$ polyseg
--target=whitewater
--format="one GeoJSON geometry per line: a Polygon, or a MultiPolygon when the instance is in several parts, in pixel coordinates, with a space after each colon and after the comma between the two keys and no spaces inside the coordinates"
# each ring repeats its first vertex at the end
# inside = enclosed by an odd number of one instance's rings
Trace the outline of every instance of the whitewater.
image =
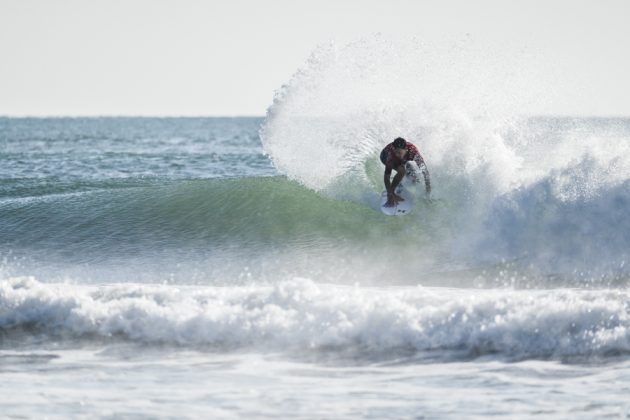
{"type": "Polygon", "coordinates": [[[630,388],[630,119],[524,115],[520,110],[535,101],[554,101],[544,72],[518,72],[532,56],[502,55],[462,42],[445,52],[417,40],[395,40],[376,36],[345,45],[322,45],[277,93],[264,118],[0,118],[0,416],[9,418],[164,417],[431,418],[528,417],[557,418],[628,417],[630,388]],[[380,149],[399,135],[418,145],[432,174],[432,201],[416,190],[418,204],[411,215],[395,218],[383,216],[377,206],[383,188],[380,149]]]}

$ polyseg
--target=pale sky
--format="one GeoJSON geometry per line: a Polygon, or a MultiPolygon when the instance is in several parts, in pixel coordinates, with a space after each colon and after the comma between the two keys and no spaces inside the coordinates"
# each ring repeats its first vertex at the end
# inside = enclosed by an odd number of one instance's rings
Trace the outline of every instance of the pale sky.
{"type": "Polygon", "coordinates": [[[554,71],[566,76],[567,81],[552,104],[528,112],[573,115],[630,116],[630,0],[533,0],[519,1],[497,0],[453,1],[373,0],[223,0],[0,0],[0,115],[264,115],[276,89],[288,81],[317,45],[332,41],[343,44],[377,32],[399,36],[410,35],[432,42],[467,34],[478,40],[492,42],[507,40],[553,58],[554,71]]]}

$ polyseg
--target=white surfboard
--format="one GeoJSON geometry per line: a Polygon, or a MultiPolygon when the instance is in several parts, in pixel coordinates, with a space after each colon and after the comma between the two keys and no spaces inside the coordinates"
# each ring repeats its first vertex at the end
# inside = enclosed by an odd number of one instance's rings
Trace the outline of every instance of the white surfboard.
{"type": "Polygon", "coordinates": [[[383,191],[381,195],[380,207],[382,212],[386,215],[391,216],[402,216],[410,213],[413,207],[413,202],[412,197],[407,190],[399,186],[396,190],[396,193],[401,196],[405,200],[399,202],[393,206],[387,208],[385,205],[387,201],[387,191],[383,191]]]}

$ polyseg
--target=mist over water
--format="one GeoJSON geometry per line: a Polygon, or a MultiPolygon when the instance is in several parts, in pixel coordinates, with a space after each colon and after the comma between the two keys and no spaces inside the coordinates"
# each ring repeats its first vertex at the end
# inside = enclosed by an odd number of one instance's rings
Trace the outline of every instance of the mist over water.
{"type": "Polygon", "coordinates": [[[626,276],[625,264],[630,237],[627,213],[630,170],[629,120],[617,119],[544,118],[523,115],[521,110],[534,101],[552,101],[553,81],[532,69],[531,56],[519,52],[507,58],[490,49],[483,49],[466,40],[440,52],[417,40],[395,41],[378,35],[344,46],[327,45],[315,51],[304,67],[278,92],[261,131],[262,144],[277,168],[289,177],[326,196],[349,200],[376,208],[375,192],[382,190],[382,168],[377,156],[384,145],[400,135],[418,145],[431,171],[437,204],[419,208],[407,221],[406,229],[419,231],[412,247],[425,254],[435,252],[452,267],[475,267],[514,262],[533,275],[572,274],[587,271],[593,278],[626,276]]]}

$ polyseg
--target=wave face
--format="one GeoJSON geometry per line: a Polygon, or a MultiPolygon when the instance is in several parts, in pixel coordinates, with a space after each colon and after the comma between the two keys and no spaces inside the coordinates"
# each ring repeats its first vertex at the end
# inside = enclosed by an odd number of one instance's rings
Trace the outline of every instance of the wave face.
{"type": "Polygon", "coordinates": [[[93,281],[125,281],[227,284],[255,281],[275,281],[308,274],[323,282],[377,284],[418,283],[418,273],[424,273],[422,283],[439,282],[438,278],[428,279],[434,265],[433,250],[428,248],[419,256],[419,239],[427,242],[440,233],[428,231],[421,226],[411,227],[402,219],[385,217],[368,205],[326,197],[282,176],[221,179],[189,180],[144,179],[140,180],[109,180],[103,183],[65,183],[58,193],[50,188],[38,196],[29,187],[27,196],[21,196],[25,180],[18,180],[15,195],[0,202],[3,222],[0,226],[0,244],[13,252],[4,271],[7,275],[29,274],[56,281],[78,278],[80,282],[93,281]]]}
{"type": "Polygon", "coordinates": [[[69,266],[73,277],[108,280],[202,282],[231,284],[243,280],[271,280],[316,273],[319,282],[378,284],[413,284],[456,286],[537,286],[582,285],[601,286],[625,282],[625,265],[608,266],[626,259],[628,183],[607,191],[607,195],[594,200],[564,201],[553,197],[554,184],[548,180],[497,198],[487,210],[493,217],[476,226],[458,230],[459,209],[451,203],[419,204],[420,214],[402,218],[383,217],[371,204],[326,197],[283,177],[163,181],[165,180],[108,181],[104,184],[91,184],[88,191],[61,192],[4,199],[0,204],[4,222],[0,225],[0,243],[16,255],[28,255],[20,270],[5,270],[9,274],[29,273],[62,281],[69,266]],[[585,263],[596,265],[598,277],[591,271],[575,272],[585,263]]]}
{"type": "Polygon", "coordinates": [[[369,197],[383,188],[379,150],[395,137],[402,136],[419,146],[431,172],[438,210],[431,214],[423,207],[407,220],[410,227],[436,233],[417,248],[435,250],[454,265],[473,267],[510,262],[544,275],[590,276],[594,278],[627,276],[628,268],[630,193],[630,119],[525,118],[518,111],[535,102],[552,99],[553,82],[523,63],[528,57],[515,54],[510,59],[463,42],[437,54],[435,48],[413,40],[395,41],[378,35],[344,46],[329,45],[321,47],[278,93],[260,132],[264,148],[280,172],[322,195],[369,205],[369,197]]]}
{"type": "Polygon", "coordinates": [[[592,291],[568,290],[542,291],[485,290],[472,295],[464,289],[427,288],[415,287],[364,288],[318,284],[306,279],[297,279],[272,285],[252,285],[245,287],[205,287],[120,284],[107,286],[80,286],[43,284],[28,278],[11,278],[0,283],[0,329],[5,340],[23,336],[24,332],[52,338],[127,340],[140,343],[206,347],[220,350],[249,349],[253,348],[301,355],[323,353],[345,354],[351,357],[378,360],[407,356],[449,361],[487,355],[513,360],[533,358],[576,359],[628,354],[630,350],[630,294],[626,291],[592,291]]]}

